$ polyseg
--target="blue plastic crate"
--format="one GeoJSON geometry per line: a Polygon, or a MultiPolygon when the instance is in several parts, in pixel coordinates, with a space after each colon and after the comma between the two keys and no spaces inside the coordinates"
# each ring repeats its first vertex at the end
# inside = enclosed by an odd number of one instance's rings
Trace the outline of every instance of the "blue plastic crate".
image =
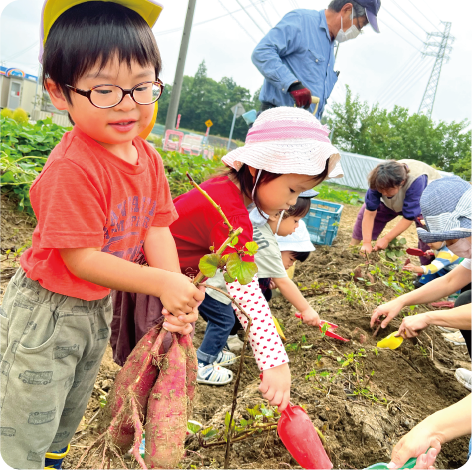
{"type": "Polygon", "coordinates": [[[312,243],[322,245],[331,245],[336,237],[338,232],[338,228],[343,208],[343,205],[331,202],[318,200],[315,200],[311,202],[310,212],[302,219],[305,221],[312,243]]]}

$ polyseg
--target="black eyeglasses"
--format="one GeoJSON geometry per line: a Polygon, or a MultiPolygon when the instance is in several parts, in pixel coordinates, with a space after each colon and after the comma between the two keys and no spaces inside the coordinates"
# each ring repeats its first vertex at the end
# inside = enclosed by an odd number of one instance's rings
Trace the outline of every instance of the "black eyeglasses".
{"type": "Polygon", "coordinates": [[[124,89],[116,85],[98,85],[93,87],[89,90],[82,90],[72,86],[65,85],[70,89],[78,94],[87,97],[91,104],[96,107],[102,109],[111,108],[119,104],[128,93],[137,104],[144,105],[148,105],[156,102],[160,97],[164,89],[164,85],[160,79],[153,81],[142,82],[130,89],[124,89]]]}

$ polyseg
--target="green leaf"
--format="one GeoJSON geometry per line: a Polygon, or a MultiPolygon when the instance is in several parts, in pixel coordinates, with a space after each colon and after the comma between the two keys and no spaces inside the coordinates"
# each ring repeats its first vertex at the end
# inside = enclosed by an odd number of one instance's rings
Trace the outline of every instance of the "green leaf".
{"type": "Polygon", "coordinates": [[[405,245],[407,243],[406,239],[402,237],[403,238],[399,239],[399,243],[402,245],[405,245]]]}
{"type": "Polygon", "coordinates": [[[243,262],[237,253],[233,253],[228,256],[228,260],[226,265],[227,272],[231,278],[237,279],[239,283],[243,285],[247,284],[251,282],[258,270],[257,265],[253,262],[243,262]]]}
{"type": "Polygon", "coordinates": [[[330,372],[329,374],[329,371],[322,371],[320,374],[321,377],[324,377],[329,376],[330,372]]]}
{"type": "Polygon", "coordinates": [[[190,432],[194,434],[195,434],[201,430],[202,426],[193,422],[189,421],[187,423],[187,427],[190,432]]]}
{"type": "Polygon", "coordinates": [[[233,237],[229,244],[229,246],[233,247],[237,244],[239,240],[237,236],[233,237]]]}
{"type": "Polygon", "coordinates": [[[231,283],[235,281],[235,279],[230,276],[227,272],[225,272],[223,278],[224,276],[224,279],[227,283],[231,283]]]}
{"type": "Polygon", "coordinates": [[[257,253],[258,249],[258,245],[256,242],[252,241],[245,243],[245,247],[247,250],[248,254],[253,256],[254,255],[257,253]]]}
{"type": "Polygon", "coordinates": [[[243,428],[248,426],[248,421],[244,419],[241,419],[240,422],[240,426],[243,427],[243,428]]]}
{"type": "Polygon", "coordinates": [[[211,427],[210,427],[202,431],[201,432],[202,438],[206,441],[210,440],[211,439],[216,435],[218,434],[218,431],[214,429],[211,427]]]}
{"type": "Polygon", "coordinates": [[[211,278],[211,277],[215,276],[221,257],[220,255],[214,254],[207,254],[202,257],[199,262],[199,268],[202,273],[207,277],[211,278]]]}

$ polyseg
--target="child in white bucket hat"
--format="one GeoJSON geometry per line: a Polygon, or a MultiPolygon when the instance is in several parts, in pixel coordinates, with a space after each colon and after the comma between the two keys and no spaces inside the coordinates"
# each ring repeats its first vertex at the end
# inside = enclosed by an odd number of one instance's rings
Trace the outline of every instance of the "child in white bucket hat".
{"type": "MultiPolygon", "coordinates": [[[[307,111],[295,108],[281,107],[262,112],[247,135],[245,145],[227,154],[222,161],[230,168],[203,183],[202,187],[222,209],[233,226],[244,228],[237,244],[242,246],[253,239],[253,230],[247,207],[254,202],[257,208],[271,217],[295,204],[300,193],[312,188],[328,178],[342,177],[339,151],[330,144],[329,130],[307,111]]],[[[253,318],[249,340],[258,366],[264,374],[259,389],[271,405],[279,406],[280,411],[284,410],[290,400],[290,374],[287,355],[274,325],[270,320],[270,309],[260,290],[256,274],[249,285],[240,285],[237,281],[226,285],[227,292],[240,303],[253,318]]],[[[194,188],[173,200],[180,218],[171,225],[171,231],[177,246],[181,271],[189,275],[197,274],[200,257],[210,252],[209,246],[219,246],[227,239],[227,229],[218,213],[210,207],[207,200],[194,188]]],[[[207,329],[216,331],[211,342],[204,341],[197,352],[199,361],[198,381],[205,383],[224,384],[232,379],[232,372],[217,363],[226,362],[217,354],[223,347],[235,321],[233,312],[222,310],[213,312],[209,307],[206,311],[207,329]]],[[[145,312],[129,311],[120,311],[122,325],[134,321],[131,315],[139,316],[145,312]]],[[[207,294],[199,309],[202,313],[211,297],[207,294]]],[[[247,327],[247,319],[236,312],[243,328],[247,327]]],[[[253,256],[246,256],[244,260],[253,261],[253,256]]],[[[133,341],[140,340],[136,331],[133,341]]],[[[112,328],[120,328],[119,321],[112,328]]]]}

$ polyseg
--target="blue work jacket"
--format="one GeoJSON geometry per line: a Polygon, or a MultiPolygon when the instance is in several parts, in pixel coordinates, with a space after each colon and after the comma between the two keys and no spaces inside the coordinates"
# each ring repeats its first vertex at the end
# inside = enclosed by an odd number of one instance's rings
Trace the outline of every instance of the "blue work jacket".
{"type": "MultiPolygon", "coordinates": [[[[333,69],[335,60],[334,53],[334,40],[331,39],[324,11],[298,9],[286,14],[278,24],[268,32],[256,47],[252,55],[252,61],[265,78],[259,97],[260,101],[271,103],[276,106],[294,106],[294,101],[288,91],[291,84],[298,80],[311,91],[312,96],[320,97],[320,102],[316,117],[320,119],[327,101],[338,79],[337,73],[333,69]]],[[[312,105],[309,110],[314,111],[316,105],[312,105]]]]}

